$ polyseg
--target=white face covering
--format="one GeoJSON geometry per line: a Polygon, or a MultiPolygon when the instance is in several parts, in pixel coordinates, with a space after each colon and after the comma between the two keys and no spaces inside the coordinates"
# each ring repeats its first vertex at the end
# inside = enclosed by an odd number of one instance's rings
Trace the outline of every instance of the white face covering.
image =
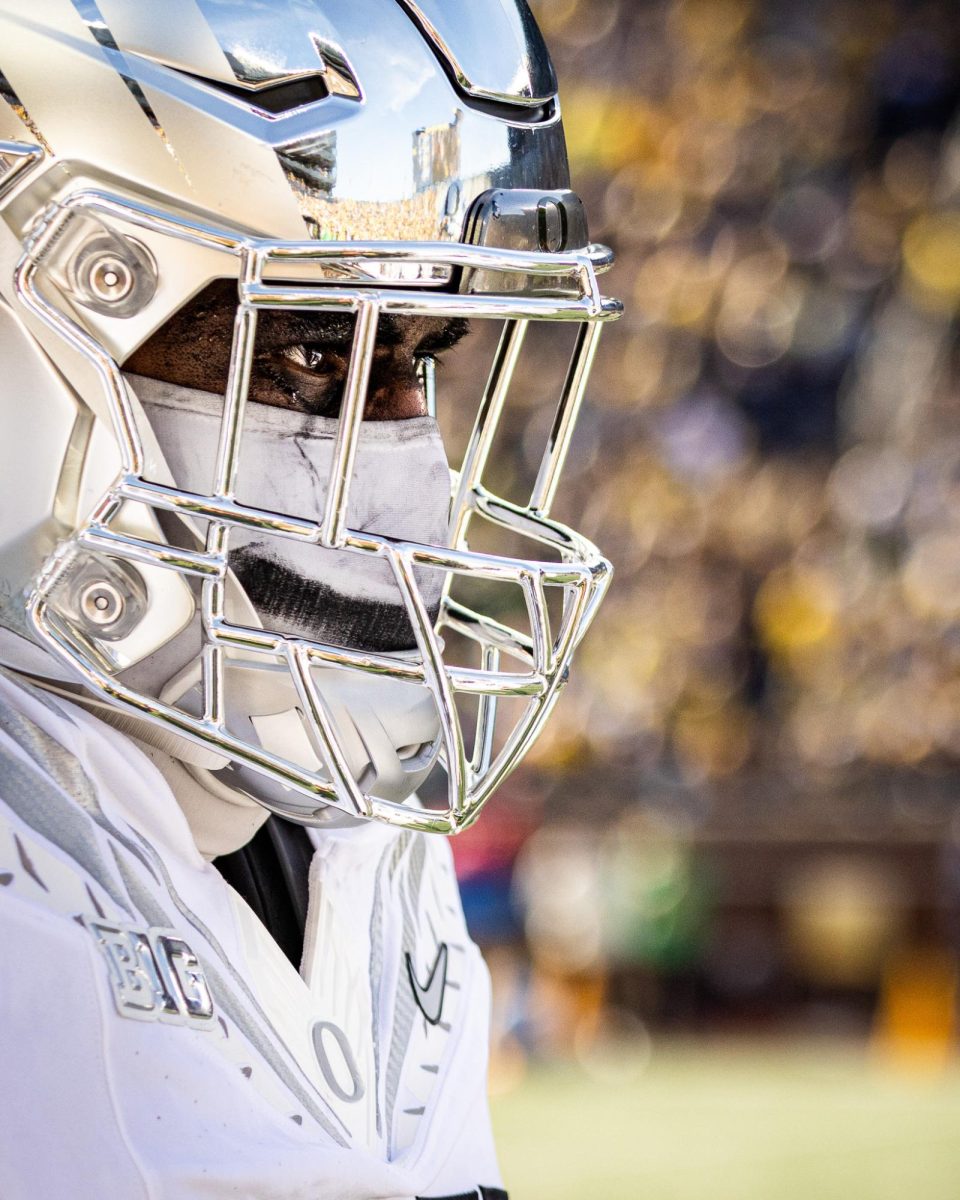
{"type": "MultiPolygon", "coordinates": [[[[237,528],[230,533],[230,564],[265,625],[280,631],[345,646],[381,651],[411,649],[415,644],[407,615],[388,564],[371,556],[332,550],[237,528]]],[[[348,501],[347,526],[354,530],[418,542],[444,544],[450,499],[450,474],[437,422],[428,416],[403,421],[362,422],[348,501]]],[[[317,521],[324,511],[338,426],[337,420],[292,412],[247,401],[236,493],[239,502],[317,521]]],[[[223,406],[222,397],[141,377],[128,377],[141,401],[178,487],[206,494],[212,489],[223,406]]],[[[422,570],[417,577],[429,611],[439,605],[442,573],[422,570]]]]}
{"type": "MultiPolygon", "coordinates": [[[[231,530],[229,564],[265,628],[328,643],[381,652],[399,652],[416,646],[409,618],[389,565],[375,556],[332,550],[236,527],[231,530]]],[[[431,694],[423,685],[327,667],[315,673],[338,730],[346,763],[363,790],[400,803],[409,797],[432,769],[439,747],[439,722],[431,694]]],[[[400,421],[362,423],[348,500],[347,525],[353,530],[417,542],[444,544],[448,522],[450,475],[437,423],[423,417],[400,421]]],[[[238,502],[313,521],[323,516],[339,422],[248,402],[244,421],[236,495],[238,502]]],[[[207,495],[212,491],[223,407],[223,397],[135,376],[126,376],[143,407],[177,487],[207,495]]],[[[225,699],[228,725],[240,735],[325,776],[325,766],[316,759],[297,712],[298,701],[286,671],[254,671],[227,666],[225,699]]],[[[249,839],[248,798],[271,803],[286,789],[237,763],[202,765],[194,755],[164,750],[182,760],[202,790],[195,795],[187,788],[185,811],[198,838],[221,854],[249,839]]],[[[160,684],[165,700],[188,707],[199,702],[198,663],[194,647],[186,664],[169,662],[160,684]]],[[[443,578],[441,571],[419,570],[416,578],[428,610],[439,607],[443,578]]],[[[163,672],[162,662],[151,662],[143,669],[163,672]]]]}

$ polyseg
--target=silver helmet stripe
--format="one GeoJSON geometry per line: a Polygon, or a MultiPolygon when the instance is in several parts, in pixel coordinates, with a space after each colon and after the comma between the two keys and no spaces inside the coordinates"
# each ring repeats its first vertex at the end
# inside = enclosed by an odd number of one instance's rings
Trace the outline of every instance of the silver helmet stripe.
{"type": "Polygon", "coordinates": [[[0,13],[0,42],[3,70],[26,111],[52,147],[61,155],[68,146],[70,159],[100,163],[107,157],[112,168],[132,179],[148,179],[175,194],[183,191],[183,176],[157,136],[143,137],[144,113],[113,65],[107,62],[87,23],[82,19],[71,0],[38,0],[29,15],[6,8],[0,13]],[[59,28],[57,70],[50,70],[50,27],[59,28]]]}
{"type": "Polygon", "coordinates": [[[114,63],[122,80],[148,120],[168,152],[181,170],[186,174],[182,164],[141,85],[126,68],[126,61],[114,37],[104,19],[95,0],[73,0],[74,5],[82,19],[86,22],[96,41],[107,53],[108,59],[114,63]]]}
{"type": "Polygon", "coordinates": [[[244,3],[203,0],[195,0],[232,69],[235,82],[252,88],[325,71],[327,65],[321,48],[326,45],[331,58],[345,63],[346,57],[329,17],[316,6],[308,13],[306,6],[275,0],[271,28],[272,44],[260,48],[259,57],[254,57],[242,47],[243,23],[241,18],[246,8],[244,3]]]}

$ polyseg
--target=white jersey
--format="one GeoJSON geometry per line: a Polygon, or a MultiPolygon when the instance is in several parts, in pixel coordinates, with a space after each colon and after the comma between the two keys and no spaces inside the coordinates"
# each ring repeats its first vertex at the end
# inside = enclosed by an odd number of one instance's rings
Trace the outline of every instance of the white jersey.
{"type": "Polygon", "coordinates": [[[80,709],[0,675],[0,1189],[3,1200],[102,1199],[362,1200],[450,1196],[502,1197],[485,1096],[490,984],[483,962],[466,933],[447,842],[371,824],[315,836],[304,960],[299,975],[243,900],[198,853],[180,808],[163,777],[130,740],[80,709]]]}

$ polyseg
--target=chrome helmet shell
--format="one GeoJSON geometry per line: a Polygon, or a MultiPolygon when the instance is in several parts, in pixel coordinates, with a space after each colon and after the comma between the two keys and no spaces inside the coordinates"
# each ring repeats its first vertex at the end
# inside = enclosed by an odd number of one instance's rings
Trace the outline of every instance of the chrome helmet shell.
{"type": "MultiPolygon", "coordinates": [[[[270,809],[309,825],[333,811],[446,834],[467,826],[528,748],[547,717],[609,580],[610,566],[590,542],[549,515],[602,324],[621,309],[600,294],[596,278],[612,255],[588,241],[583,209],[569,185],[555,74],[525,0],[477,0],[466,6],[427,0],[319,0],[255,5],[238,0],[171,0],[160,7],[129,0],[42,0],[30,6],[0,2],[0,359],[3,363],[0,532],[0,662],[59,687],[83,684],[86,696],[154,730],[189,761],[263,781],[252,793],[270,809]],[[502,337],[461,464],[452,472],[449,535],[444,544],[414,544],[349,528],[347,506],[379,314],[456,316],[503,321],[502,337]],[[285,513],[240,502],[235,489],[258,313],[279,307],[354,313],[353,348],[323,513],[285,513]],[[410,619],[417,648],[401,656],[331,645],[271,630],[245,598],[229,564],[231,530],[249,529],[387,563],[410,619]],[[120,370],[126,359],[211,281],[238,280],[233,351],[209,493],[174,479],[139,400],[120,370]],[[446,806],[426,810],[372,784],[349,752],[337,695],[344,680],[426,691],[437,714],[439,763],[447,778],[446,806]],[[576,322],[575,347],[529,502],[508,504],[484,487],[484,472],[527,326],[538,320],[576,322]],[[273,743],[232,719],[251,678],[280,691],[298,736],[273,743]],[[454,582],[463,577],[494,581],[518,592],[524,620],[516,626],[456,600],[454,582]],[[524,557],[471,550],[471,533],[482,524],[507,532],[530,547],[524,557]],[[443,577],[440,615],[433,620],[420,589],[424,571],[443,577]],[[476,665],[454,665],[444,654],[454,634],[475,647],[476,665]],[[505,729],[497,708],[501,697],[520,698],[523,711],[505,729]],[[147,686],[145,664],[164,664],[163,686],[147,686]]],[[[434,381],[427,361],[422,373],[431,405],[434,381]]]]}

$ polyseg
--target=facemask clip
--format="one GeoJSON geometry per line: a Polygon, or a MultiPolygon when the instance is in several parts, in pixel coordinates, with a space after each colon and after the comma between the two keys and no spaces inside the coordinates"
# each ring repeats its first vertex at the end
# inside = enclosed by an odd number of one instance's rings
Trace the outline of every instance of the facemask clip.
{"type": "Polygon", "coordinates": [[[140,313],[154,298],[158,283],[157,267],[152,255],[142,243],[125,235],[119,235],[97,218],[85,213],[81,215],[73,213],[59,223],[55,221],[35,240],[32,257],[43,266],[57,286],[83,307],[107,317],[128,318],[140,313]]]}
{"type": "Polygon", "coordinates": [[[87,637],[103,641],[118,641],[129,635],[146,614],[147,592],[139,573],[125,562],[97,554],[89,557],[57,587],[52,598],[66,617],[87,637]]]}

